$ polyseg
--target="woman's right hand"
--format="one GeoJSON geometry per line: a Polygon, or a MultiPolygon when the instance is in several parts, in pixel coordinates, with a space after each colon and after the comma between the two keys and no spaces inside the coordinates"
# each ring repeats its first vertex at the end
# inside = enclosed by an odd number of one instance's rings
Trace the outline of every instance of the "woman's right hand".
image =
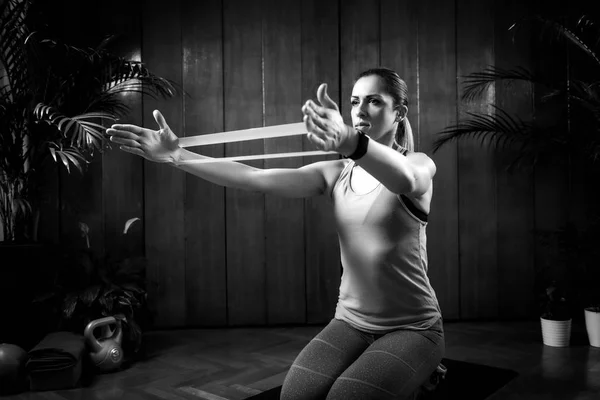
{"type": "Polygon", "coordinates": [[[120,144],[120,149],[126,152],[141,156],[150,161],[162,163],[172,163],[178,160],[181,149],[178,138],[169,127],[160,111],[154,110],[153,115],[159,127],[159,130],[153,130],[129,124],[115,124],[105,131],[112,142],[120,144]]]}

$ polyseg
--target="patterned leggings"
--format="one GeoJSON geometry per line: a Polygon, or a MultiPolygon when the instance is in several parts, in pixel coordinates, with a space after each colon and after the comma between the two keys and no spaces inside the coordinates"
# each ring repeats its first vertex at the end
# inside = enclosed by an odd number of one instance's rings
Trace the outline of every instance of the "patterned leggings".
{"type": "Polygon", "coordinates": [[[381,335],[362,332],[339,320],[333,319],[316,337],[312,339],[296,358],[285,379],[281,392],[280,400],[375,400],[380,399],[385,400],[410,398],[429,377],[434,371],[444,356],[445,348],[442,320],[439,320],[427,331],[399,330],[381,335]]]}

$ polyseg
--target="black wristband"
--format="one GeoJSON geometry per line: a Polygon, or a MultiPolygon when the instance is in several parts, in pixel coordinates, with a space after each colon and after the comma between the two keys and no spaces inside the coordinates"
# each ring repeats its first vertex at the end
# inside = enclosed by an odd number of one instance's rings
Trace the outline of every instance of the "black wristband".
{"type": "Polygon", "coordinates": [[[357,146],[354,152],[345,158],[349,158],[353,160],[357,160],[364,156],[367,153],[369,140],[368,136],[363,132],[359,130],[358,131],[358,141],[357,146]]]}

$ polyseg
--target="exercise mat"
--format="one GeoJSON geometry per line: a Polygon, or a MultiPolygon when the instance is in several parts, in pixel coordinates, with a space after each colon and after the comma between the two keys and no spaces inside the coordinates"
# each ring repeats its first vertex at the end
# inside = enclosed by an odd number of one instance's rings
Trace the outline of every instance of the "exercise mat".
{"type": "MultiPolygon", "coordinates": [[[[483,400],[499,390],[513,379],[519,375],[516,371],[479,364],[443,358],[442,363],[447,369],[445,377],[439,384],[434,392],[421,395],[415,395],[415,400],[452,400],[456,399],[467,400],[483,400]]],[[[252,400],[278,400],[281,390],[281,386],[276,387],[251,397],[252,400]]]]}
{"type": "Polygon", "coordinates": [[[85,342],[83,336],[69,332],[61,332],[53,332],[45,336],[29,353],[29,359],[27,363],[26,368],[30,378],[30,390],[36,391],[66,389],[76,387],[81,376],[83,358],[85,350],[85,342]]]}

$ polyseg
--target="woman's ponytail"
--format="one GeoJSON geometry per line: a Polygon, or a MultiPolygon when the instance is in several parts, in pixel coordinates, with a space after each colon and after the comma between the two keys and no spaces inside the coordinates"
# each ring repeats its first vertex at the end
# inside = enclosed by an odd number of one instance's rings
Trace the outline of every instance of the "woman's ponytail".
{"type": "Polygon", "coordinates": [[[415,151],[414,150],[414,138],[412,128],[409,121],[407,117],[404,117],[399,123],[395,140],[395,144],[399,149],[399,151],[403,151],[405,149],[411,152],[415,151]]]}

